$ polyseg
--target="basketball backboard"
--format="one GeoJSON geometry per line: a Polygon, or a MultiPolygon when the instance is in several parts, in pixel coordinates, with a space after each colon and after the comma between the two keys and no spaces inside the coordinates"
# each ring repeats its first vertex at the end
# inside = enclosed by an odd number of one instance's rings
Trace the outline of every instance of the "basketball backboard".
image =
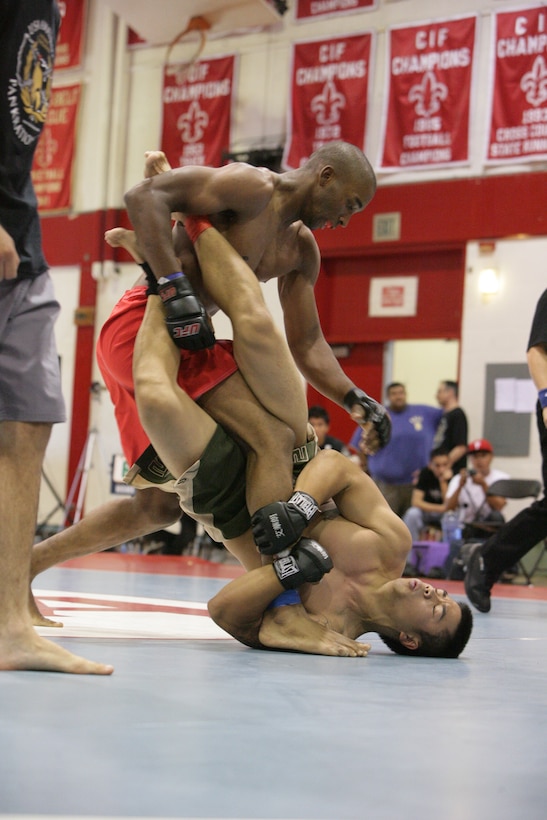
{"type": "Polygon", "coordinates": [[[194,17],[203,17],[208,25],[207,38],[214,38],[264,29],[268,28],[280,22],[282,18],[267,0],[159,0],[155,3],[148,0],[102,0],[132,29],[142,38],[152,45],[162,45],[170,43],[178,33],[184,31],[194,17]]]}

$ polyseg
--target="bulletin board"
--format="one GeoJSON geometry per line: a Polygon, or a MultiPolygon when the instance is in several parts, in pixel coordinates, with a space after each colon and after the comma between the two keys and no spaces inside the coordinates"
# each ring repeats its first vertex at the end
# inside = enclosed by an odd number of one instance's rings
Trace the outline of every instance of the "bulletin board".
{"type": "Polygon", "coordinates": [[[485,400],[483,429],[485,438],[491,442],[496,456],[508,456],[527,457],[530,453],[530,434],[531,416],[535,411],[537,392],[531,379],[527,365],[523,364],[487,364],[486,369],[485,400]]]}

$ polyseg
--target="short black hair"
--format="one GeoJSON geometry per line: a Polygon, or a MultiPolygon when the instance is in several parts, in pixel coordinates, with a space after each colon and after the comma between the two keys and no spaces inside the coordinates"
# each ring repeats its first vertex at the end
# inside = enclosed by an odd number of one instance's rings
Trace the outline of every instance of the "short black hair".
{"type": "Polygon", "coordinates": [[[446,388],[452,389],[453,390],[456,397],[458,397],[459,391],[459,385],[457,381],[448,380],[444,380],[443,382],[446,388]]]}
{"type": "Polygon", "coordinates": [[[433,448],[430,452],[430,459],[432,459],[438,456],[448,456],[449,452],[447,448],[443,447],[435,447],[437,448],[433,448]]]}
{"type": "Polygon", "coordinates": [[[401,655],[420,657],[457,658],[466,646],[472,630],[473,618],[470,607],[465,603],[458,602],[461,612],[460,622],[452,637],[446,631],[434,636],[428,633],[418,633],[421,641],[420,646],[414,650],[405,646],[397,639],[380,634],[380,639],[394,652],[401,655]]]}
{"type": "Polygon", "coordinates": [[[318,405],[313,405],[315,406],[310,407],[308,413],[308,421],[312,418],[320,418],[324,420],[328,424],[330,424],[330,418],[328,413],[326,409],[322,406],[318,405]]]}
{"type": "Polygon", "coordinates": [[[406,392],[406,387],[403,383],[396,381],[389,383],[386,388],[386,395],[391,389],[396,388],[402,387],[406,392]]]}

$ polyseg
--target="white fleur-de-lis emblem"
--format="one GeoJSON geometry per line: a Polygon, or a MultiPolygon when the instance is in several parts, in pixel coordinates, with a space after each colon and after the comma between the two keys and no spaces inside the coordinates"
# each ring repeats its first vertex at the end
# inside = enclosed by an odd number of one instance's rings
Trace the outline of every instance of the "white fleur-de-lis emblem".
{"type": "Polygon", "coordinates": [[[523,75],[520,84],[521,89],[525,94],[525,98],[528,103],[535,107],[540,105],[547,100],[547,68],[543,56],[537,56],[534,62],[531,70],[523,75]]]}
{"type": "Polygon", "coordinates": [[[346,99],[344,95],[337,90],[334,81],[328,80],[325,84],[320,94],[316,95],[311,102],[310,108],[312,112],[316,117],[316,122],[320,125],[330,125],[339,121],[340,117],[340,109],[345,107],[346,99]]]}
{"type": "Polygon", "coordinates": [[[408,98],[410,103],[416,103],[415,108],[416,114],[421,117],[430,117],[440,109],[440,103],[448,97],[448,88],[444,83],[438,82],[434,72],[427,71],[424,75],[420,84],[412,86],[409,92],[408,98]]]}
{"type": "Polygon", "coordinates": [[[177,121],[177,125],[182,141],[188,143],[193,143],[202,140],[205,128],[209,125],[209,117],[207,113],[201,109],[197,101],[193,101],[190,105],[187,113],[180,116],[177,121]]]}

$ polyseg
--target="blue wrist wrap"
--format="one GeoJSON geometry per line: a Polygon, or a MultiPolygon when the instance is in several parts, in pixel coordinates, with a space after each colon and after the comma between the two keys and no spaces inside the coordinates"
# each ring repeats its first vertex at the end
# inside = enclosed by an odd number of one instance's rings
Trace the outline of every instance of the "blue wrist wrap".
{"type": "Polygon", "coordinates": [[[538,399],[541,407],[543,408],[547,407],[547,389],[543,389],[538,392],[538,399]]]}
{"type": "Polygon", "coordinates": [[[298,591],[295,589],[290,589],[282,592],[268,605],[267,609],[277,608],[281,606],[300,604],[301,600],[298,591]]]}

